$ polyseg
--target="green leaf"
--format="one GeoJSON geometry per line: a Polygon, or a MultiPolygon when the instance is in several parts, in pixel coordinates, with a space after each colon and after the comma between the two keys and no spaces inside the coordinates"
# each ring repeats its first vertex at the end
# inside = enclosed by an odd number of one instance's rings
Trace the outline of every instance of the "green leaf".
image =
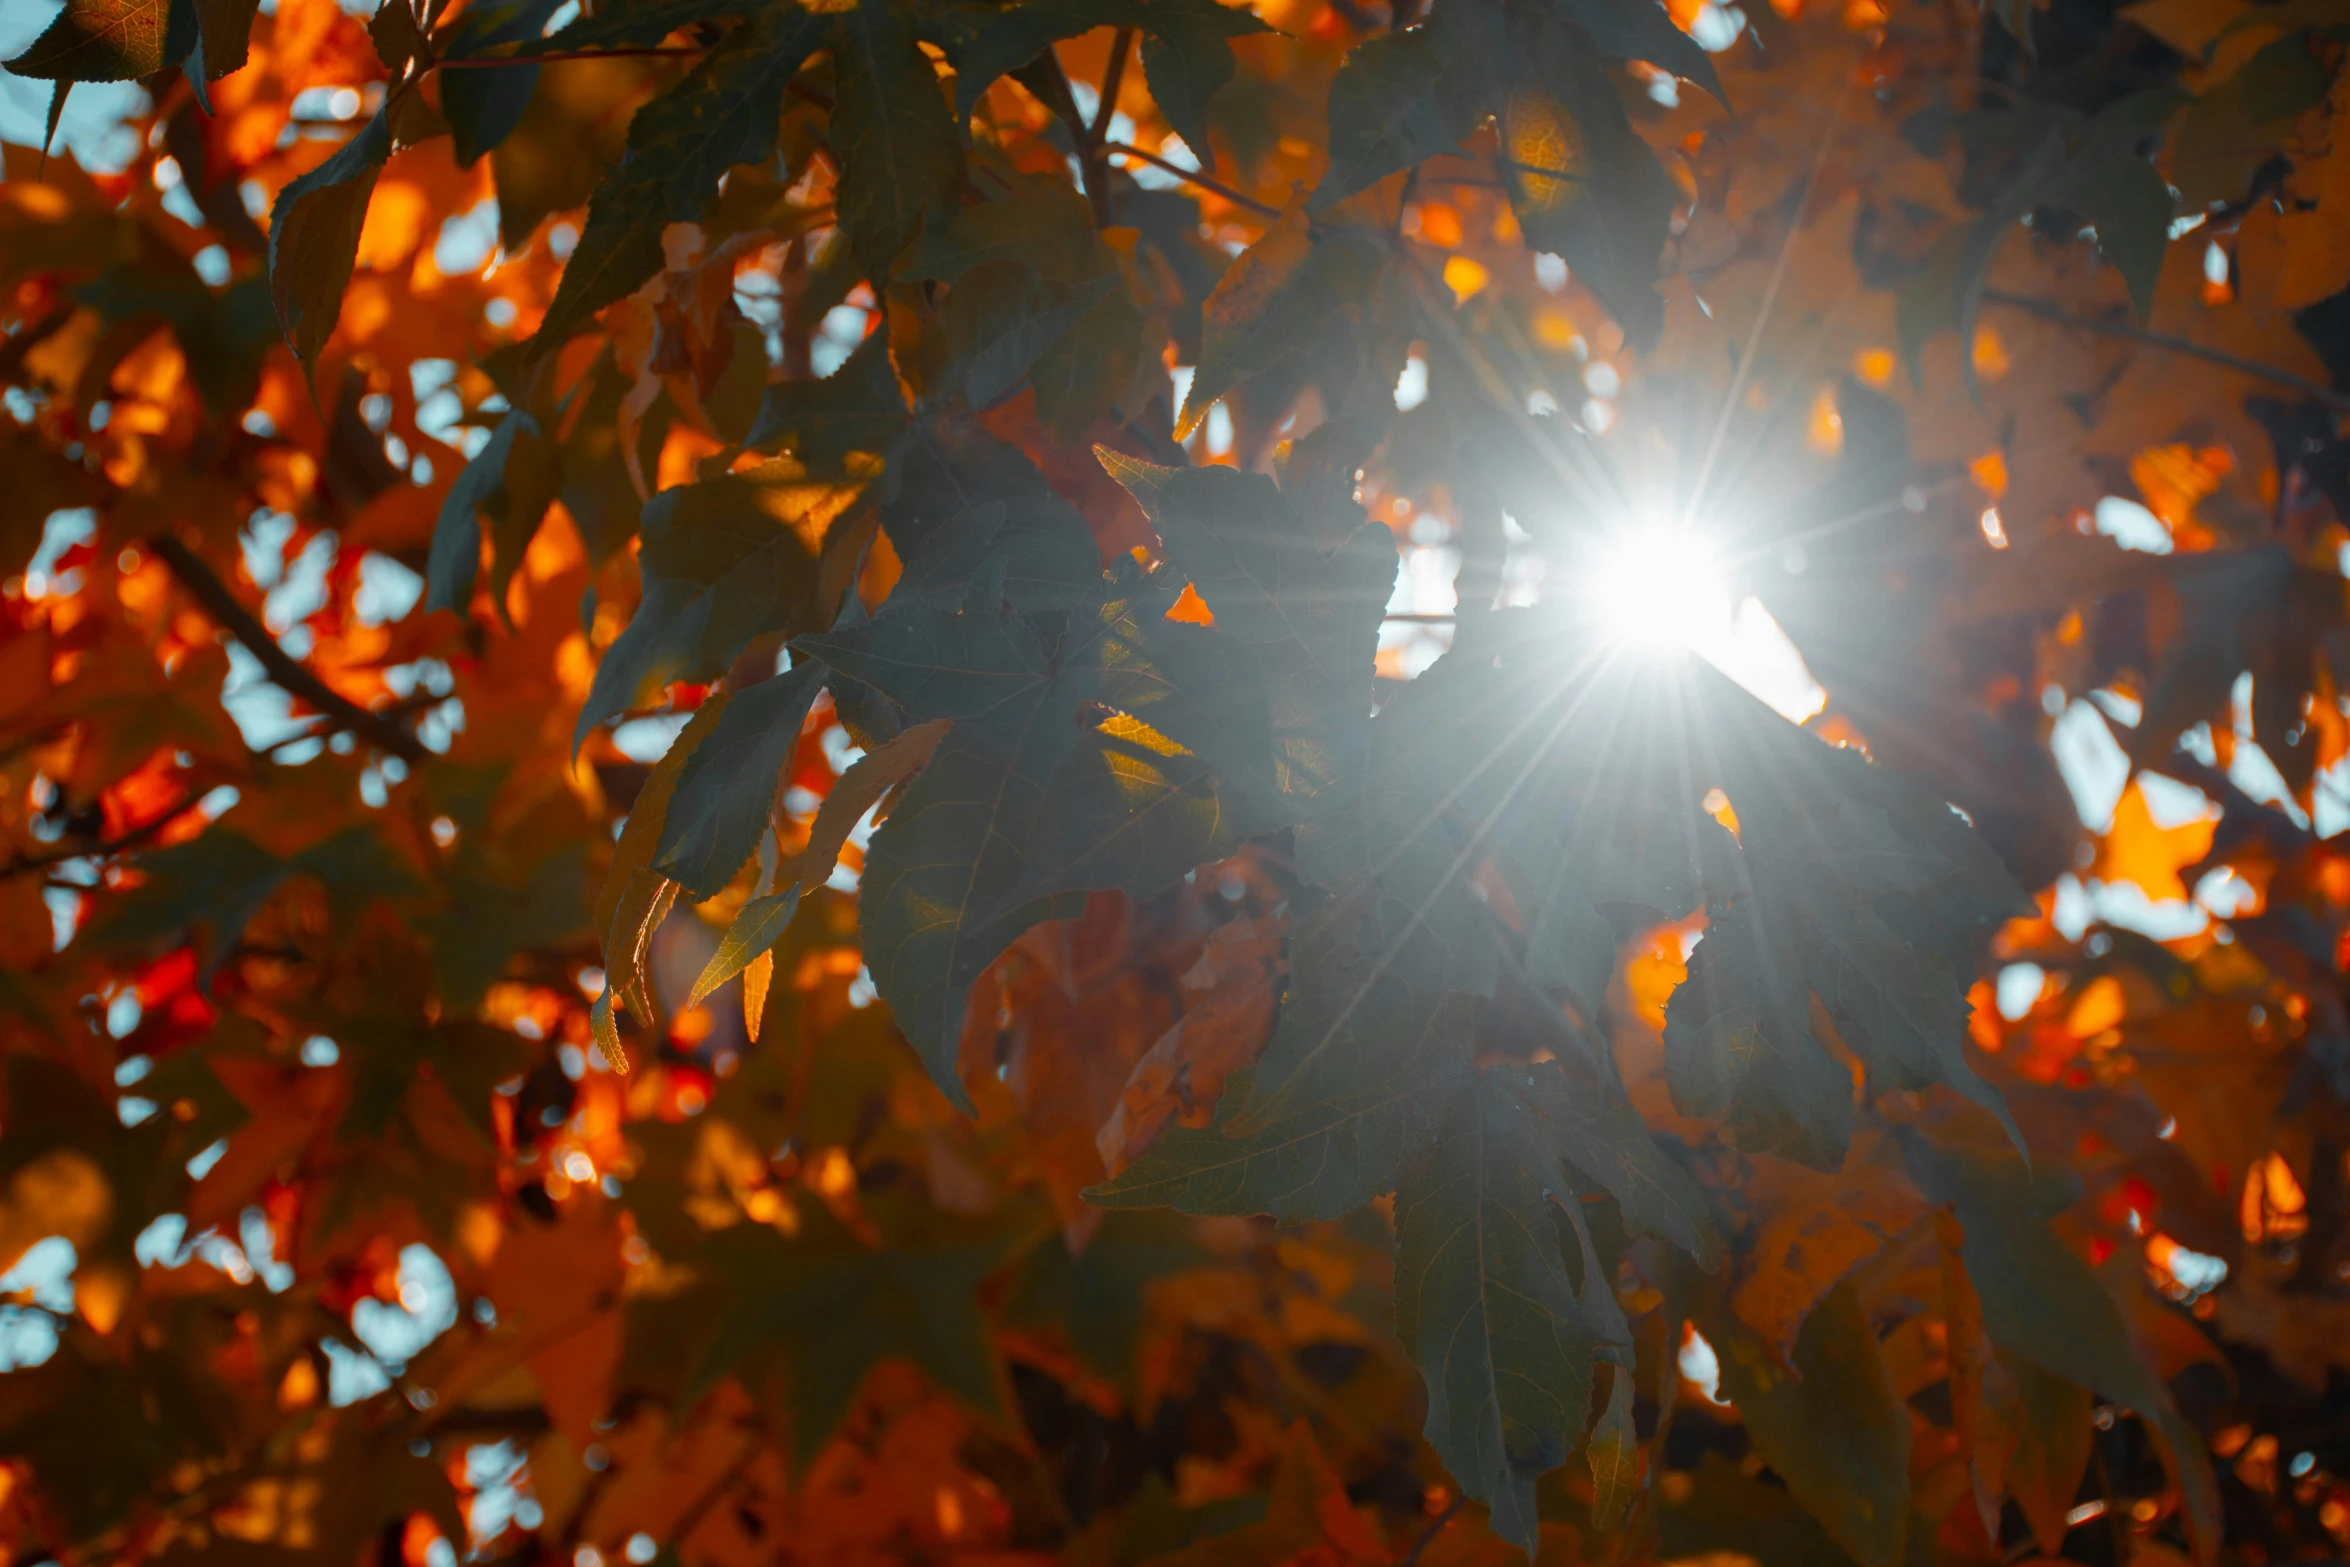
{"type": "Polygon", "coordinates": [[[830,376],[813,381],[777,381],[768,383],[744,445],[765,452],[788,450],[813,472],[843,474],[850,453],[884,453],[909,422],[905,401],[889,362],[887,332],[880,329],[870,334],[830,376]]]}
{"type": "MultiPolygon", "coordinates": [[[[466,168],[503,142],[519,122],[539,82],[538,65],[524,60],[506,68],[445,70],[438,73],[441,112],[451,125],[458,164],[466,168]]],[[[437,51],[443,60],[472,58],[512,45],[538,43],[545,24],[559,7],[559,0],[499,0],[466,8],[437,51]]],[[[641,6],[609,9],[631,15],[646,8],[641,6]]]]}
{"type": "Polygon", "coordinates": [[[594,921],[604,956],[608,979],[607,992],[643,1021],[652,1018],[651,995],[645,967],[645,947],[651,932],[676,899],[676,884],[652,870],[653,856],[661,838],[669,805],[686,763],[720,723],[733,698],[722,691],[703,702],[649,774],[629,812],[594,907],[594,921]]]}
{"type": "Polygon", "coordinates": [[[1284,1039],[1313,1035],[1314,1021],[1347,1012],[1352,1027],[1337,1058],[1341,1068],[1314,1076],[1310,1092],[1291,1094],[1244,1131],[1233,1126],[1237,1106],[1255,1101],[1255,1068],[1230,1077],[1214,1123],[1204,1130],[1173,1126],[1149,1152],[1112,1180],[1085,1193],[1090,1202],[1109,1208],[1167,1206],[1198,1215],[1270,1213],[1287,1223],[1336,1218],[1393,1188],[1400,1156],[1427,1119],[1433,1097],[1470,1068],[1474,1008],[1466,999],[1415,991],[1402,964],[1373,974],[1364,941],[1363,899],[1352,899],[1309,915],[1292,944],[1293,977],[1269,1059],[1284,1039]]]}
{"type": "Polygon", "coordinates": [[[1639,1489],[1639,1446],[1635,1422],[1635,1376],[1627,1367],[1611,1366],[1609,1399],[1587,1442],[1587,1459],[1593,1478],[1592,1523],[1601,1530],[1613,1530],[1621,1523],[1639,1489]]]}
{"type": "Polygon", "coordinates": [[[1016,449],[991,437],[973,420],[936,418],[910,425],[888,455],[881,519],[906,569],[889,602],[922,598],[959,603],[981,563],[1000,550],[1005,559],[1003,591],[1008,598],[1038,609],[1067,608],[1091,592],[1100,575],[1100,554],[1082,518],[1052,491],[1037,468],[1016,449]]]}
{"type": "Polygon", "coordinates": [[[2045,1554],[2060,1554],[2071,1525],[2068,1517],[2092,1458],[2095,1430],[2093,1423],[2094,1397],[2089,1389],[2045,1371],[2029,1361],[2002,1354],[1998,1361],[2016,1384],[2015,1445],[2004,1472],[2008,1490],[2045,1554]]]}
{"type": "Polygon", "coordinates": [[[951,720],[937,719],[906,728],[876,749],[863,755],[839,778],[819,809],[802,857],[799,885],[811,891],[830,877],[845,843],[859,821],[894,788],[920,773],[951,726],[951,720]]]}
{"type": "Polygon", "coordinates": [[[530,540],[557,492],[561,476],[556,451],[531,414],[517,407],[504,414],[488,441],[454,481],[439,513],[426,570],[427,608],[466,614],[473,596],[480,560],[480,515],[492,518],[492,598],[502,618],[509,618],[505,594],[530,540]]]}
{"type": "Polygon", "coordinates": [[[1668,1004],[1664,1043],[1667,1076],[1676,1107],[1685,1114],[1724,1123],[1744,1150],[1777,1154],[1825,1170],[1839,1166],[1852,1129],[1852,1080],[1813,1032],[1798,959],[1773,923],[1769,906],[1750,902],[1719,909],[1688,962],[1688,975],[1668,1004]]]}
{"type": "Polygon", "coordinates": [[[268,268],[271,296],[284,335],[307,373],[314,375],[317,356],[332,333],[355,258],[373,186],[393,148],[388,116],[380,110],[353,138],[318,167],[288,183],[277,196],[270,215],[268,268]]]}
{"type": "Polygon", "coordinates": [[[138,861],[145,878],[138,887],[105,910],[80,935],[86,950],[101,952],[135,946],[197,926],[207,935],[206,975],[225,958],[244,928],[292,873],[292,866],[233,828],[216,826],[193,839],[148,853],[138,861]]]}
{"type": "Polygon", "coordinates": [[[750,856],[769,823],[781,772],[790,761],[806,717],[822,687],[822,669],[806,664],[738,691],[706,741],[686,760],[670,802],[653,862],[655,868],[681,883],[697,900],[710,898],[724,888],[750,856]]]}
{"type": "Polygon", "coordinates": [[[1662,328],[1663,308],[1652,286],[1676,201],[1674,189],[1648,144],[1632,127],[1613,81],[1588,35],[1561,15],[1514,11],[1493,36],[1503,53],[1490,67],[1507,88],[1497,107],[1500,160],[1512,205],[1529,247],[1558,253],[1618,320],[1635,346],[1651,342],[1662,328]]]}
{"type": "MultiPolygon", "coordinates": [[[[1439,8],[1428,25],[1370,39],[1352,50],[1333,83],[1328,111],[1331,164],[1308,207],[1318,212],[1423,159],[1451,152],[1488,115],[1509,116],[1512,94],[1525,91],[1522,23],[1514,39],[1503,7],[1469,2],[1439,8]]],[[[1711,59],[1656,0],[1552,0],[1546,9],[1583,36],[1601,57],[1618,60],[1643,60],[1700,85],[1719,102],[1728,103],[1711,59]]],[[[1580,75],[1570,90],[1588,95],[1596,84],[1580,75]]]]}
{"type": "MultiPolygon", "coordinates": [[[[783,1385],[779,1411],[796,1462],[804,1464],[830,1439],[872,1368],[891,1356],[907,1358],[945,1392],[986,1414],[1001,1411],[1000,1370],[988,1323],[974,1296],[980,1280],[1001,1266],[1019,1238],[1008,1226],[925,1220],[917,1230],[893,1225],[887,1246],[870,1248],[820,1210],[805,1210],[802,1235],[788,1241],[764,1225],[742,1224],[717,1233],[692,1262],[708,1281],[680,1298],[694,1313],[689,1331],[700,1341],[683,1398],[691,1403],[732,1370],[753,1387],[783,1385]],[[772,1365],[779,1377],[755,1374],[772,1365]]],[[[631,1315],[630,1333],[676,1331],[669,1318],[652,1312],[631,1315]]]]}
{"type": "Polygon", "coordinates": [[[1028,380],[1035,393],[1037,411],[1054,440],[1073,445],[1082,441],[1095,422],[1118,408],[1121,395],[1132,385],[1145,351],[1148,322],[1120,279],[1100,296],[1029,368],[1028,380]]]}
{"type": "Polygon", "coordinates": [[[1721,105],[1729,105],[1712,60],[1694,38],[1680,28],[1658,0],[1559,0],[1560,10],[1578,25],[1602,55],[1613,60],[1641,60],[1700,86],[1721,105]]]}
{"type": "MultiPolygon", "coordinates": [[[[1963,341],[1971,343],[1989,272],[1998,251],[2035,209],[2047,204],[2069,207],[2094,224],[2100,249],[2129,283],[2135,312],[2142,321],[2151,310],[2175,204],[2168,185],[2142,152],[2176,111],[2193,100],[2182,88],[2164,87],[2133,94],[2086,118],[2070,107],[2035,106],[1998,116],[1994,122],[2003,137],[2023,136],[2042,126],[2016,174],[1955,243],[1955,253],[1939,257],[1913,289],[1920,291],[1915,304],[1905,290],[1901,325],[1904,348],[1916,364],[1912,341],[1919,343],[1946,320],[1938,293],[1947,280],[1955,284],[1955,322],[1963,341]]],[[[1970,389],[1975,385],[1971,354],[1962,360],[1970,389]]]]}
{"type": "Polygon", "coordinates": [[[346,924],[372,900],[408,898],[424,890],[410,866],[366,827],[349,827],[291,857],[280,858],[238,830],[232,820],[185,842],[156,850],[138,859],[145,879],[94,919],[79,939],[93,952],[117,951],[188,933],[208,952],[202,970],[206,981],[232,951],[246,927],[280,888],[299,875],[316,878],[329,891],[330,909],[338,924],[346,924]]]}
{"type": "Polygon", "coordinates": [[[70,83],[126,81],[152,75],[188,57],[196,42],[197,10],[190,0],[69,0],[64,8],[20,55],[6,62],[6,70],[17,76],[70,83]]]}
{"type": "Polygon", "coordinates": [[[1483,61],[1439,53],[1438,45],[1453,41],[1460,29],[1430,26],[1374,37],[1351,50],[1332,84],[1328,113],[1331,162],[1308,205],[1319,212],[1426,158],[1452,152],[1477,123],[1483,61]]]}
{"type": "Polygon", "coordinates": [[[1188,438],[1211,405],[1251,379],[1267,374],[1291,358],[1312,353],[1336,339],[1354,334],[1392,260],[1380,237],[1351,227],[1310,234],[1302,206],[1285,214],[1232,263],[1205,304],[1201,358],[1175,428],[1176,439],[1188,438]]]}
{"type": "Polygon", "coordinates": [[[207,84],[241,69],[249,57],[251,30],[260,0],[191,0],[195,37],[180,64],[200,105],[208,115],[213,112],[207,84]]]}
{"type": "Polygon", "coordinates": [[[630,124],[627,153],[596,187],[580,237],[533,343],[535,352],[548,352],[583,327],[596,312],[631,293],[664,266],[662,234],[669,223],[699,221],[717,195],[718,182],[731,166],[763,161],[776,146],[784,87],[825,39],[825,20],[791,4],[766,8],[749,24],[728,35],[686,78],[638,111],[630,124]]]}
{"type": "Polygon", "coordinates": [[[1246,10],[1222,5],[1216,0],[1145,0],[1135,8],[1146,32],[1140,53],[1147,85],[1162,114],[1204,166],[1212,160],[1208,113],[1210,99],[1231,79],[1236,69],[1228,39],[1269,29],[1246,10]]]}
{"type": "Polygon", "coordinates": [[[2037,1173],[2007,1149],[1935,1143],[1905,1127],[1901,1141],[1914,1177],[1929,1199],[1952,1205],[1965,1235],[1961,1254],[1981,1301],[1984,1326],[1997,1348],[2136,1411],[2162,1438],[2187,1503],[2189,1523],[2208,1549],[2221,1539],[2220,1499],[2203,1440],[2176,1407],[2162,1381],[2134,1352],[2123,1314],[2085,1261],[2050,1230],[2047,1220],[2077,1198],[2077,1180],[2067,1172],[2037,1173]]]}
{"type": "Polygon", "coordinates": [[[903,276],[951,283],[987,262],[1012,261],[1027,267],[1048,283],[1068,285],[1116,272],[1115,257],[1094,229],[1090,206],[1064,177],[1049,175],[1006,175],[1007,196],[957,207],[950,222],[927,229],[913,261],[903,276]]]}
{"type": "Polygon", "coordinates": [[[537,857],[520,876],[497,873],[470,855],[459,860],[448,884],[448,909],[422,918],[418,926],[430,939],[435,990],[446,1007],[470,1011],[504,971],[508,960],[517,952],[560,945],[589,934],[590,888],[583,845],[572,844],[537,857]]]}
{"type": "Polygon", "coordinates": [[[861,483],[809,478],[795,461],[780,459],[749,471],[663,491],[644,507],[639,562],[646,590],[633,620],[605,653],[575,730],[575,747],[595,725],[655,698],[670,681],[710,679],[722,671],[754,636],[816,619],[817,559],[810,543],[862,495],[861,483]]]}
{"type": "Polygon", "coordinates": [[[1586,776],[1581,769],[1559,769],[1559,780],[1530,782],[1553,828],[1512,837],[1512,852],[1498,866],[1525,916],[1525,976],[1536,989],[1569,989],[1587,1019],[1599,1017],[1615,967],[1618,947],[1640,929],[1685,917],[1703,905],[1708,886],[1735,884],[1737,845],[1722,825],[1686,800],[1676,801],[1649,788],[1639,769],[1626,769],[1620,777],[1586,776]]]}
{"type": "Polygon", "coordinates": [[[1837,1285],[1806,1320],[1795,1347],[1792,1374],[1776,1365],[1769,1351],[1727,1313],[1709,1314],[1703,1325],[1720,1361],[1723,1392],[1736,1404],[1760,1454],[1860,1567],[1894,1567],[1902,1561],[1909,1507],[1910,1416],[1887,1372],[1872,1325],[1850,1283],[1837,1285]]]}
{"type": "Polygon", "coordinates": [[[1065,291],[1054,290],[1023,263],[995,259],[970,270],[952,288],[940,316],[948,345],[947,385],[960,387],[966,404],[975,409],[988,407],[1016,387],[1046,348],[1073,328],[1121,282],[1115,274],[1099,277],[1065,291]]]}
{"type": "Polygon", "coordinates": [[[1561,1246],[1563,1188],[1555,1151],[1509,1085],[1509,1069],[1497,1067],[1455,1078],[1400,1174],[1396,1200],[1398,1332],[1427,1380],[1426,1436],[1466,1493],[1489,1506],[1493,1529],[1533,1555],[1540,1545],[1534,1482],[1579,1446],[1589,1417],[1593,1368],[1604,1357],[1629,1376],[1632,1354],[1611,1285],[1586,1245],[1572,1274],[1561,1246]]]}
{"type": "Polygon", "coordinates": [[[1848,1077],[1810,1038],[1809,998],[1816,996],[1869,1072],[1871,1091],[1947,1084],[1992,1112],[2021,1144],[2004,1101],[1967,1063],[1967,989],[1978,943],[1993,925],[2031,905],[1956,811],[1853,752],[1828,747],[1779,719],[1712,671],[1694,669],[1700,720],[1714,738],[1712,780],[1724,790],[1740,821],[1742,880],[1716,897],[1721,916],[1692,956],[1689,1006],[1677,995],[1668,1015],[1668,1068],[1677,1098],[1698,1114],[1730,1115],[1734,1129],[1764,1146],[1828,1168],[1839,1162],[1850,1113],[1848,1077]],[[1707,957],[1719,933],[1725,950],[1707,957]]]}
{"type": "MultiPolygon", "coordinates": [[[[617,553],[638,530],[642,509],[622,446],[623,432],[620,413],[632,382],[608,355],[598,359],[585,386],[571,394],[580,406],[558,451],[559,497],[579,532],[591,565],[599,567],[617,553]]],[[[583,630],[592,627],[592,603],[583,606],[583,630]]]]}
{"type": "MultiPolygon", "coordinates": [[[[1341,1217],[1396,1186],[1397,1158],[1426,1118],[1433,1093],[1468,1068],[1473,1007],[1454,1000],[1428,1017],[1419,1031],[1381,1028],[1347,1074],[1333,1074],[1319,1095],[1300,1097],[1245,1132],[1231,1131],[1231,1108],[1249,1098],[1253,1068],[1227,1077],[1214,1124],[1202,1129],[1175,1124],[1143,1157],[1085,1195],[1098,1208],[1171,1208],[1196,1215],[1272,1215],[1287,1225],[1341,1217]]],[[[1301,958],[1299,967],[1329,987],[1350,979],[1338,965],[1301,958]]],[[[1300,936],[1300,949],[1331,936],[1309,930],[1300,936]]]]}
{"type": "Polygon", "coordinates": [[[1695,1466],[1690,1490],[1682,1496],[1664,1495],[1658,1529],[1662,1552],[1669,1559],[1682,1559],[1715,1551],[1732,1551],[1755,1558],[1766,1567],[1852,1567],[1852,1559],[1831,1539],[1813,1515],[1783,1486],[1762,1475],[1750,1476],[1718,1450],[1708,1450],[1695,1466]]]}
{"type": "Polygon", "coordinates": [[[962,137],[943,97],[936,70],[917,45],[905,12],[892,0],[865,0],[841,19],[833,39],[836,94],[829,141],[842,166],[835,206],[856,260],[871,278],[882,279],[920,228],[925,213],[945,203],[963,177],[962,137]]]}
{"type": "Polygon", "coordinates": [[[1072,1252],[1060,1232],[1046,1236],[1028,1252],[1010,1278],[1004,1311],[1007,1324],[1060,1328],[1087,1367],[1127,1388],[1134,1388],[1148,1292],[1154,1284],[1173,1275],[1214,1265],[1220,1260],[1197,1240],[1192,1221],[1163,1211],[1109,1214],[1080,1252],[1072,1252]]]}
{"type": "Polygon", "coordinates": [[[2093,223],[2099,250],[2122,275],[2130,290],[2134,312],[2141,322],[2149,318],[2164,258],[2170,243],[2175,204],[2171,188],[2146,154],[2175,112],[2192,101],[2192,95],[2175,85],[2139,93],[2104,108],[2085,125],[2069,158],[2042,198],[2075,209],[2093,223]]]}
{"type": "Polygon", "coordinates": [[[773,950],[791,923],[801,897],[801,889],[796,883],[782,892],[751,899],[740,911],[721,940],[720,945],[697,978],[687,1001],[693,1005],[749,967],[755,960],[773,950]]]}
{"type": "Polygon", "coordinates": [[[578,17],[542,40],[534,34],[516,53],[517,57],[660,44],[673,33],[702,24],[757,14],[761,9],[758,0],[634,0],[628,5],[598,6],[592,14],[578,17]]]}
{"type": "Polygon", "coordinates": [[[964,380],[966,402],[983,407],[1025,374],[1036,390],[1038,412],[1060,439],[1077,440],[1129,385],[1141,351],[1144,319],[1128,293],[1117,256],[1095,231],[1089,206],[1066,179],[1047,175],[1012,177],[1010,198],[963,205],[948,226],[927,230],[909,276],[958,282],[942,316],[949,347],[948,385],[964,380]]]}
{"type": "Polygon", "coordinates": [[[1270,708],[1279,791],[1293,799],[1309,800],[1346,772],[1367,728],[1378,628],[1398,570],[1393,537],[1384,527],[1359,520],[1336,539],[1318,539],[1290,500],[1268,478],[1224,468],[1164,469],[1099,446],[1095,456],[1136,500],[1159,533],[1170,565],[1190,580],[1216,617],[1216,631],[1237,641],[1259,673],[1270,708]]]}
{"type": "Polygon", "coordinates": [[[1212,763],[1111,706],[1118,679],[1134,679],[1141,618],[1164,604],[1141,609],[1096,573],[1089,592],[1068,609],[1033,610],[1004,594],[1007,555],[1001,548],[982,563],[961,604],[892,600],[868,626],[801,639],[795,646],[892,698],[913,720],[952,719],[955,725],[869,846],[860,897],[867,956],[877,986],[942,1089],[967,1104],[955,1067],[966,993],[983,968],[1058,895],[1111,886],[1139,896],[1154,892],[1196,864],[1231,852],[1256,826],[1217,796],[1212,763]]]}
{"type": "Polygon", "coordinates": [[[1105,26],[1136,27],[1144,33],[1143,66],[1152,95],[1171,124],[1203,161],[1209,160],[1206,102],[1233,74],[1230,38],[1271,30],[1245,8],[1224,6],[1213,0],[1030,0],[1007,7],[931,5],[924,7],[924,34],[938,42],[957,70],[956,120],[967,122],[980,97],[994,81],[1027,65],[1053,44],[1105,26]]]}
{"type": "Polygon", "coordinates": [[[1616,1199],[1630,1228],[1673,1242],[1709,1271],[1719,1266],[1722,1254],[1705,1194],[1693,1177],[1662,1150],[1617,1081],[1594,1071],[1573,1076],[1556,1060],[1511,1070],[1509,1090],[1527,1118],[1538,1126],[1545,1145],[1616,1199]]]}
{"type": "Polygon", "coordinates": [[[941,0],[926,0],[918,7],[922,35],[940,46],[956,69],[955,122],[967,123],[980,98],[995,81],[1029,64],[1055,42],[1080,36],[1095,27],[1110,24],[1117,5],[1088,0],[1036,0],[1008,6],[941,0]]]}

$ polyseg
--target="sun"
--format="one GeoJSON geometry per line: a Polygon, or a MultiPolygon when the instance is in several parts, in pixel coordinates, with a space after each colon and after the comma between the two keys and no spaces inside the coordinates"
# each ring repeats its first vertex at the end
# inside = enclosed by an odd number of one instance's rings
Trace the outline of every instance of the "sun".
{"type": "Polygon", "coordinates": [[[1712,653],[1733,636],[1734,610],[1713,549],[1700,533],[1666,523],[1632,529],[1610,544],[1588,584],[1594,607],[1613,639],[1639,647],[1712,653]]]}

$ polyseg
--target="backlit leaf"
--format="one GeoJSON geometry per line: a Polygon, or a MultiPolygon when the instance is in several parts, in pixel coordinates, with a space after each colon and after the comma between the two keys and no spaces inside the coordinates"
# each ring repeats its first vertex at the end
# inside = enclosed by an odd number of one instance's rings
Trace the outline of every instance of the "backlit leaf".
{"type": "Polygon", "coordinates": [[[314,371],[318,355],[335,327],[376,181],[393,147],[388,118],[379,111],[351,140],[315,169],[288,183],[279,193],[271,211],[269,230],[269,273],[272,301],[287,342],[307,371],[314,371]]]}

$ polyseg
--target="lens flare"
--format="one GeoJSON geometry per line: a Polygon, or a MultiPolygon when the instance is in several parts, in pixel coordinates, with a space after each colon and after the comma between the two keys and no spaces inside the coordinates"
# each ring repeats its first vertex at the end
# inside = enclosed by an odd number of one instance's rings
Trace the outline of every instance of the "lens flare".
{"type": "Polygon", "coordinates": [[[1604,557],[1591,585],[1596,607],[1612,634],[1622,641],[1656,648],[1708,651],[1728,638],[1733,620],[1732,606],[1711,549],[1695,534],[1668,528],[1645,528],[1627,535],[1604,557]]]}

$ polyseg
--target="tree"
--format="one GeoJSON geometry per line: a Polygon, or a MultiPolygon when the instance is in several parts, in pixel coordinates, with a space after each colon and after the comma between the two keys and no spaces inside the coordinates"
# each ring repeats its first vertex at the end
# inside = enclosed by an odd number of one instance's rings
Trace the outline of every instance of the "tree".
{"type": "Polygon", "coordinates": [[[0,194],[0,1271],[0,1548],[10,1561],[1179,1562],[1644,1561],[1726,1551],[1772,1566],[2261,1560],[2350,1548],[2350,1012],[2350,698],[2350,193],[2350,13],[2252,0],[1733,6],[1647,0],[382,0],[68,0],[8,68],[50,84],[53,138],[80,83],[138,83],[124,167],[11,144],[0,194]]]}

